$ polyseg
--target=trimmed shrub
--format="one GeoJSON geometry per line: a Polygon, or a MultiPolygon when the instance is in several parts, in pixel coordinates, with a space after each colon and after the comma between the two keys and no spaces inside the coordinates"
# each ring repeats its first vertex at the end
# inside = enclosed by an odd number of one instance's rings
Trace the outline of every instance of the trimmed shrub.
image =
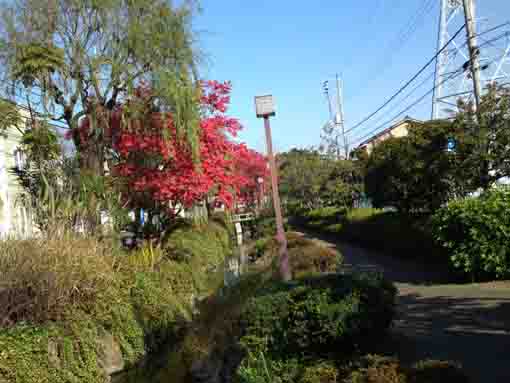
{"type": "Polygon", "coordinates": [[[294,278],[298,278],[316,274],[336,272],[343,260],[341,255],[324,246],[312,243],[301,247],[291,247],[289,250],[289,256],[293,277],[294,278]]]}
{"type": "Polygon", "coordinates": [[[384,335],[390,325],[394,315],[395,287],[378,276],[364,276],[358,277],[333,275],[300,280],[294,284],[277,283],[263,289],[249,300],[241,316],[241,322],[245,332],[240,342],[253,352],[263,352],[272,359],[287,358],[293,355],[297,357],[322,356],[336,355],[346,357],[384,335]]]}
{"type": "Polygon", "coordinates": [[[502,279],[510,277],[510,188],[503,187],[487,191],[478,198],[470,198],[454,201],[437,211],[433,218],[433,227],[436,239],[451,255],[451,261],[454,267],[471,276],[473,280],[489,278],[497,278],[502,279]]]}
{"type": "MultiPolygon", "coordinates": [[[[336,272],[344,260],[341,254],[327,247],[294,232],[287,232],[287,244],[290,261],[294,279],[309,275],[336,272]]],[[[275,238],[264,238],[256,241],[254,246],[255,258],[259,258],[265,255],[265,264],[275,262],[279,254],[279,244],[275,238]]]]}
{"type": "Polygon", "coordinates": [[[312,210],[305,213],[301,216],[301,220],[305,222],[309,227],[318,229],[343,223],[345,220],[345,215],[347,212],[347,208],[327,207],[312,210]]]}
{"type": "Polygon", "coordinates": [[[318,230],[325,233],[334,235],[344,240],[359,244],[364,247],[380,251],[393,256],[426,260],[437,264],[442,267],[447,263],[444,249],[434,242],[431,230],[430,217],[423,215],[406,215],[396,212],[370,208],[357,208],[349,211],[341,217],[339,223],[331,223],[334,218],[311,221],[304,218],[298,218],[297,222],[312,230],[318,230]]]}

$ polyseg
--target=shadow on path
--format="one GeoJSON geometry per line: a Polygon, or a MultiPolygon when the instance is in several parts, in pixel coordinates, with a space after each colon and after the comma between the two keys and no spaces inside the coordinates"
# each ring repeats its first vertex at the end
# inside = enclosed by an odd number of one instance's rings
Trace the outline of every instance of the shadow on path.
{"type": "Polygon", "coordinates": [[[394,327],[395,345],[402,360],[410,362],[425,358],[454,360],[460,362],[475,382],[510,383],[510,298],[495,298],[482,296],[481,292],[463,285],[458,291],[450,290],[449,295],[441,296],[434,295],[434,292],[422,291],[412,292],[412,288],[406,287],[399,297],[399,314],[394,327]]]}
{"type": "Polygon", "coordinates": [[[330,236],[311,233],[305,235],[341,252],[344,257],[344,272],[360,271],[381,272],[389,279],[394,281],[399,291],[398,304],[398,313],[389,343],[382,348],[393,350],[404,361],[410,363],[423,359],[438,359],[459,361],[475,383],[510,383],[510,285],[476,284],[448,284],[449,275],[427,264],[390,257],[349,244],[343,243],[330,236]]]}
{"type": "Polygon", "coordinates": [[[354,271],[369,272],[382,272],[389,279],[397,283],[407,283],[427,285],[446,283],[451,279],[451,275],[446,271],[439,269],[436,265],[428,264],[422,261],[410,260],[384,255],[376,251],[370,250],[348,243],[342,242],[331,235],[315,233],[302,233],[307,237],[322,243],[324,245],[339,251],[344,256],[343,271],[348,272],[354,271]]]}

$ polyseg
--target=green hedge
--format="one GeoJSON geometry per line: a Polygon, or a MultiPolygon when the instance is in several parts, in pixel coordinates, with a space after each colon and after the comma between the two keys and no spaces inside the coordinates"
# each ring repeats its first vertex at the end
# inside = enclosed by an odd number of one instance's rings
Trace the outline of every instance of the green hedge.
{"type": "Polygon", "coordinates": [[[320,277],[300,279],[289,284],[278,283],[267,286],[254,293],[247,301],[241,314],[242,335],[240,341],[247,353],[238,371],[239,380],[243,383],[275,382],[286,383],[296,382],[309,383],[334,382],[339,375],[336,365],[344,364],[360,351],[369,349],[385,335],[394,317],[396,290],[394,286],[378,276],[353,276],[330,275],[320,277]]]}
{"type": "Polygon", "coordinates": [[[471,276],[473,280],[493,278],[504,279],[510,277],[510,187],[501,187],[486,192],[477,198],[468,198],[451,202],[436,213],[433,219],[433,226],[436,239],[451,253],[451,260],[454,267],[471,276]]]}
{"type": "Polygon", "coordinates": [[[259,351],[274,359],[284,359],[290,356],[301,357],[325,357],[330,355],[349,356],[356,350],[374,342],[383,335],[391,323],[394,313],[395,287],[381,278],[364,276],[360,277],[333,275],[305,279],[289,284],[277,283],[260,291],[248,301],[241,318],[244,334],[240,341],[252,352],[259,351]]]}
{"type": "Polygon", "coordinates": [[[399,257],[425,260],[442,265],[447,264],[447,255],[443,248],[434,242],[429,216],[411,215],[406,215],[392,211],[386,211],[370,208],[360,208],[351,210],[344,214],[333,213],[331,217],[324,217],[324,211],[317,212],[313,211],[296,218],[296,224],[318,231],[333,235],[341,239],[355,243],[361,246],[384,252],[390,255],[399,257]],[[321,219],[315,219],[318,215],[321,219]]]}

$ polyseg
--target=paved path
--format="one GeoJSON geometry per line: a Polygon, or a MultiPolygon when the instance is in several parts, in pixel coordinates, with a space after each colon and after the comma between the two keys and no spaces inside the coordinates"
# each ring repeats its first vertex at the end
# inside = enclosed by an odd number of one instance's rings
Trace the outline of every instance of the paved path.
{"type": "Polygon", "coordinates": [[[475,383],[510,383],[510,283],[474,284],[462,285],[444,284],[445,276],[427,269],[427,265],[421,265],[386,256],[351,245],[339,242],[329,237],[314,238],[340,251],[345,257],[344,265],[346,270],[379,271],[395,282],[399,291],[398,304],[398,314],[392,334],[391,348],[396,350],[403,361],[412,362],[425,358],[454,360],[461,363],[475,383]]]}

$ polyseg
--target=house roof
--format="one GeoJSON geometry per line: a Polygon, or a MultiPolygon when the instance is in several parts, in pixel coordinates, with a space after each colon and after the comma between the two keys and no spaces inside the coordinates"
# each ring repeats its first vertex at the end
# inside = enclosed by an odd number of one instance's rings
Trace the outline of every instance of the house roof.
{"type": "Polygon", "coordinates": [[[387,128],[381,131],[367,139],[358,145],[359,148],[363,147],[367,145],[378,138],[388,133],[405,123],[418,122],[418,123],[423,121],[414,119],[409,116],[406,116],[406,117],[387,128]]]}

